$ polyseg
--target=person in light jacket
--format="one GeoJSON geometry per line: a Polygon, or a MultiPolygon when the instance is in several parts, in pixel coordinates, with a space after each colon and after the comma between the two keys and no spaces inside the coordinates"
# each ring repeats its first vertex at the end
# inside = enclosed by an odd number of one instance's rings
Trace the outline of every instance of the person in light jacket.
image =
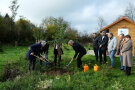
{"type": "Polygon", "coordinates": [[[131,68],[133,65],[133,57],[132,53],[133,49],[133,44],[131,38],[131,36],[130,35],[126,35],[125,38],[125,43],[121,52],[121,54],[123,57],[123,66],[126,66],[126,70],[125,75],[128,76],[131,74],[131,68]]]}
{"type": "Polygon", "coordinates": [[[111,60],[111,64],[110,68],[113,68],[114,66],[114,58],[115,52],[116,54],[118,40],[117,39],[113,34],[114,33],[109,33],[108,36],[109,40],[108,47],[109,56],[111,60]]]}

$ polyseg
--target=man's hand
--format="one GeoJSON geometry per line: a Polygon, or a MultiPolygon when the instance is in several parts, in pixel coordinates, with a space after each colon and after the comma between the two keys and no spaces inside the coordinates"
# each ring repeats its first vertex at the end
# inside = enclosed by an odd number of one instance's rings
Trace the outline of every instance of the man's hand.
{"type": "Polygon", "coordinates": [[[123,56],[123,53],[121,53],[121,56],[123,56]]]}
{"type": "Polygon", "coordinates": [[[40,59],[41,60],[43,61],[43,58],[41,56],[40,59]]]}
{"type": "Polygon", "coordinates": [[[103,46],[101,45],[98,47],[101,48],[103,46]]]}
{"type": "Polygon", "coordinates": [[[43,59],[45,59],[45,61],[49,62],[46,58],[45,56],[42,56],[43,59]]]}
{"type": "Polygon", "coordinates": [[[32,52],[31,51],[30,55],[34,56],[34,53],[32,52]]]}
{"type": "Polygon", "coordinates": [[[45,56],[41,56],[45,59],[46,59],[45,56]]]}
{"type": "Polygon", "coordinates": [[[74,58],[74,56],[72,59],[73,62],[74,58]]]}

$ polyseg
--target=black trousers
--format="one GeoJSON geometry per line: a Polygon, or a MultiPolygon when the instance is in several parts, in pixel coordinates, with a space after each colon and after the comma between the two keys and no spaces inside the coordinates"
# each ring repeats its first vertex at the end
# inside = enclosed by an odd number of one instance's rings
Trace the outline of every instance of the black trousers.
{"type": "Polygon", "coordinates": [[[104,55],[104,62],[105,64],[107,60],[106,55],[106,48],[105,50],[99,49],[100,62],[101,64],[102,62],[102,55],[104,55]]]}
{"type": "Polygon", "coordinates": [[[125,75],[127,75],[127,76],[131,74],[131,67],[126,67],[126,70],[125,75]]]}
{"type": "Polygon", "coordinates": [[[59,57],[58,61],[58,65],[60,65],[61,57],[60,55],[56,54],[54,54],[54,62],[56,66],[57,62],[57,55],[59,57]]]}
{"type": "Polygon", "coordinates": [[[99,49],[98,48],[94,48],[94,52],[96,57],[96,61],[98,61],[98,51],[99,49]]]}
{"type": "Polygon", "coordinates": [[[77,58],[77,67],[80,68],[81,68],[82,64],[81,58],[84,57],[82,56],[86,54],[82,54],[80,52],[77,58]]]}
{"type": "Polygon", "coordinates": [[[35,57],[31,56],[29,59],[29,64],[28,69],[31,70],[31,66],[33,71],[35,69],[36,59],[35,57]]]}

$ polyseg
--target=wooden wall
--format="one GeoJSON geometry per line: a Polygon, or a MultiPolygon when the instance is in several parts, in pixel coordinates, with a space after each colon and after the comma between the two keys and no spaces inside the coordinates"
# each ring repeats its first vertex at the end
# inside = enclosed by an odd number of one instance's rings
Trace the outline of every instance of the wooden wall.
{"type": "Polygon", "coordinates": [[[119,42],[118,29],[121,28],[128,28],[129,30],[129,35],[131,35],[131,38],[133,42],[133,53],[135,56],[135,24],[132,23],[125,20],[123,20],[118,23],[108,28],[110,33],[111,31],[113,33],[116,38],[117,36],[117,38],[119,42]]]}

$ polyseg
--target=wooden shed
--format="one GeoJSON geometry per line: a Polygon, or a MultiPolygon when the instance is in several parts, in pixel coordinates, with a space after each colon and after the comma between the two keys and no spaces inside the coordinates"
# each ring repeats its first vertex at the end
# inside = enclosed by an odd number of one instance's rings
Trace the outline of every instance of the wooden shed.
{"type": "Polygon", "coordinates": [[[114,34],[115,38],[116,36],[119,41],[119,35],[122,33],[126,35],[129,35],[127,34],[131,35],[131,38],[133,42],[133,53],[135,56],[135,43],[134,45],[135,41],[135,22],[131,20],[126,17],[123,17],[121,18],[109,25],[105,27],[100,30],[102,33],[102,31],[106,31],[108,34],[110,32],[114,34]]]}

